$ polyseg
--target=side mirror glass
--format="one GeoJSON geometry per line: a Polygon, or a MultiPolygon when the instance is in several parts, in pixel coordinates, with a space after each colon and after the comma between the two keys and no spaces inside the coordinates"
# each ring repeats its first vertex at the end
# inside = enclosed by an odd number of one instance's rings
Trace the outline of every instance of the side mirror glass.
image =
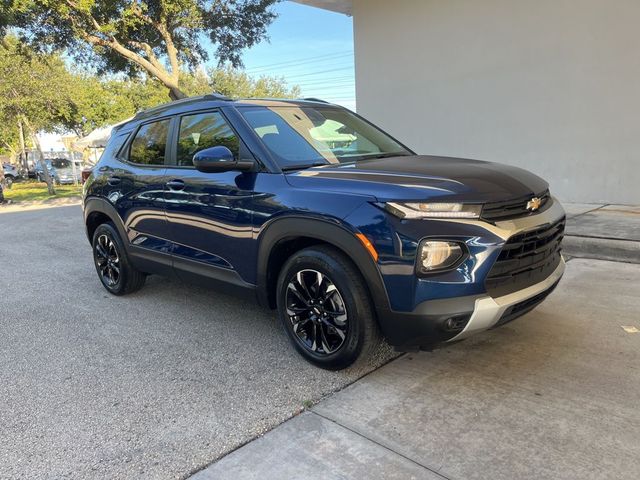
{"type": "Polygon", "coordinates": [[[193,158],[193,163],[196,169],[201,172],[206,173],[226,172],[235,170],[242,171],[248,171],[254,168],[254,161],[238,161],[234,156],[230,149],[224,146],[215,146],[200,151],[195,154],[193,158]]]}

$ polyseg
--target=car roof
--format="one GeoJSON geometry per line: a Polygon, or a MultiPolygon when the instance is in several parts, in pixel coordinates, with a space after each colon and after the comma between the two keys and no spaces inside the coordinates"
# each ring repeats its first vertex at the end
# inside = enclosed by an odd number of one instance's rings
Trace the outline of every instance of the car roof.
{"type": "Polygon", "coordinates": [[[240,107],[241,106],[263,106],[267,107],[282,106],[335,106],[324,101],[315,98],[311,99],[281,99],[259,98],[233,99],[217,94],[210,94],[199,96],[186,98],[174,101],[151,108],[137,113],[130,123],[153,118],[161,116],[187,112],[196,108],[212,108],[228,106],[240,107]]]}

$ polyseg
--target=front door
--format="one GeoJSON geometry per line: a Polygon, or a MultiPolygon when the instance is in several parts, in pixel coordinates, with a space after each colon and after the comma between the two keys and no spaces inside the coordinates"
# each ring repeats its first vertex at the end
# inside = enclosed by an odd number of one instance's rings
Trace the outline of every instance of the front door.
{"type": "Polygon", "coordinates": [[[235,171],[220,173],[201,173],[194,168],[192,160],[195,153],[203,149],[221,145],[228,147],[239,159],[252,159],[251,155],[219,110],[183,115],[178,120],[175,144],[175,161],[167,167],[166,213],[172,247],[174,268],[180,277],[187,279],[193,275],[208,277],[242,285],[245,278],[250,278],[252,270],[245,253],[252,247],[252,203],[256,174],[235,171]]]}

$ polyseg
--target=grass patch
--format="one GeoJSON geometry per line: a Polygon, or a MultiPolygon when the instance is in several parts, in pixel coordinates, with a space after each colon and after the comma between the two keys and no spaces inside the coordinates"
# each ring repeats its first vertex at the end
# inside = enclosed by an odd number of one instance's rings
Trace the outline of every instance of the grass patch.
{"type": "Polygon", "coordinates": [[[61,185],[55,186],[56,196],[49,195],[46,183],[28,181],[26,182],[18,182],[14,183],[11,189],[4,189],[4,195],[6,199],[13,202],[34,201],[46,200],[53,198],[62,198],[82,195],[82,186],[66,185],[61,185]]]}

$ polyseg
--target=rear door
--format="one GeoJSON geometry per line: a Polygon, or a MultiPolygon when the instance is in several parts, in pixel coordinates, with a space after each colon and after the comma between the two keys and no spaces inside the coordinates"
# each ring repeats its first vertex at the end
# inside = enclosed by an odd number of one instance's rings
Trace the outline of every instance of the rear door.
{"type": "Polygon", "coordinates": [[[256,174],[234,171],[219,173],[203,173],[196,170],[192,161],[194,154],[202,149],[218,146],[226,146],[232,151],[235,157],[244,160],[254,160],[251,154],[220,110],[187,113],[177,118],[175,140],[172,145],[172,164],[167,167],[166,213],[169,225],[169,239],[173,242],[174,267],[179,275],[186,279],[193,274],[241,284],[251,270],[246,254],[252,247],[252,204],[256,174]]]}
{"type": "Polygon", "coordinates": [[[173,118],[165,118],[144,123],[139,126],[118,156],[118,161],[111,164],[103,194],[114,204],[124,223],[133,254],[138,265],[145,260],[150,260],[151,270],[160,273],[171,273],[170,243],[167,239],[168,229],[164,206],[165,202],[164,195],[166,180],[166,167],[169,139],[173,118]]]}

